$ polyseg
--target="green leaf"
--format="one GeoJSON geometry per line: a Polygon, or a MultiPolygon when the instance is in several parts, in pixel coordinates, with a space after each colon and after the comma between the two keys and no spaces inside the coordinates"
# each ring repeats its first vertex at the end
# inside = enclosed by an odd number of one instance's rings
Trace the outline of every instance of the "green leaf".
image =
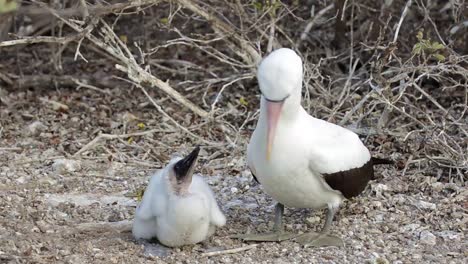
{"type": "Polygon", "coordinates": [[[161,17],[160,22],[166,25],[170,22],[169,21],[168,18],[162,18],[161,17]]]}
{"type": "Polygon", "coordinates": [[[139,202],[142,201],[145,191],[145,189],[139,189],[141,190],[137,190],[136,193],[136,197],[139,202]]]}
{"type": "Polygon", "coordinates": [[[253,5],[255,8],[256,9],[260,11],[263,9],[263,6],[261,2],[259,1],[257,1],[253,3],[253,5]]]}
{"type": "Polygon", "coordinates": [[[445,46],[442,44],[438,42],[433,42],[431,46],[431,47],[434,51],[441,50],[445,49],[445,46]]]}
{"type": "Polygon", "coordinates": [[[145,124],[141,122],[137,124],[137,126],[140,130],[145,128],[145,124]]]}
{"type": "Polygon", "coordinates": [[[240,104],[244,106],[247,106],[248,104],[247,100],[243,97],[242,96],[239,100],[240,104]]]}
{"type": "Polygon", "coordinates": [[[445,56],[441,54],[437,53],[431,55],[440,62],[445,60],[445,56]]]}
{"type": "Polygon", "coordinates": [[[18,6],[16,0],[0,0],[0,14],[9,12],[14,11],[18,8],[18,6]]]}
{"type": "Polygon", "coordinates": [[[418,55],[422,53],[422,44],[420,43],[416,43],[413,47],[412,53],[416,55],[418,55]]]}
{"type": "Polygon", "coordinates": [[[423,31],[418,31],[417,36],[416,34],[417,39],[421,41],[423,38],[423,31]]]}

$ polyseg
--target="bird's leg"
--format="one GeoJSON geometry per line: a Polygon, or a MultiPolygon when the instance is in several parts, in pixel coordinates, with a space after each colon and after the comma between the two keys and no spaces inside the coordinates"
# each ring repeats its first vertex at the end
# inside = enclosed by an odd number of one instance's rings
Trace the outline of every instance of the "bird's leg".
{"type": "Polygon", "coordinates": [[[282,219],[284,211],[284,205],[278,202],[275,208],[275,217],[274,221],[273,232],[269,233],[261,234],[248,234],[236,235],[232,237],[241,239],[245,241],[261,241],[278,242],[286,240],[291,239],[299,235],[295,234],[284,232],[284,226],[282,222],[282,219]]]}
{"type": "Polygon", "coordinates": [[[284,209],[284,205],[280,203],[277,203],[275,207],[275,215],[273,229],[274,232],[283,232],[284,230],[283,219],[284,209]]]}
{"type": "Polygon", "coordinates": [[[305,246],[313,246],[317,247],[330,246],[344,246],[344,243],[342,239],[336,236],[330,235],[328,234],[335,214],[338,209],[338,207],[329,206],[327,212],[326,220],[323,228],[321,232],[317,233],[318,232],[312,232],[304,234],[297,238],[296,241],[301,244],[305,246]]]}

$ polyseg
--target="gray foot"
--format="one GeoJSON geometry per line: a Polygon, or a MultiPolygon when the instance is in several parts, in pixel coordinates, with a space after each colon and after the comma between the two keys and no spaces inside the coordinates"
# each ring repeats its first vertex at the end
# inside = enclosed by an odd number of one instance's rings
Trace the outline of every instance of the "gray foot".
{"type": "Polygon", "coordinates": [[[345,245],[344,244],[343,240],[339,237],[322,233],[310,232],[312,233],[307,233],[300,236],[296,238],[296,241],[301,244],[305,246],[319,247],[332,246],[342,247],[345,245]]]}
{"type": "Polygon", "coordinates": [[[165,257],[169,255],[171,251],[171,249],[161,244],[160,243],[157,239],[154,238],[149,240],[137,239],[137,243],[144,245],[144,255],[147,256],[152,256],[165,257]]]}
{"type": "Polygon", "coordinates": [[[285,232],[272,232],[274,233],[256,234],[245,234],[235,235],[231,237],[234,238],[240,239],[246,241],[252,241],[273,242],[279,242],[291,239],[299,236],[298,234],[294,234],[285,232]]]}

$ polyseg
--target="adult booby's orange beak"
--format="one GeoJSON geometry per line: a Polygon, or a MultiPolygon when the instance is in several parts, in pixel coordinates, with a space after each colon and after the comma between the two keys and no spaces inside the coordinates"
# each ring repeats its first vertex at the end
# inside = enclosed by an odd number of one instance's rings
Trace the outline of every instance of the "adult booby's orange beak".
{"type": "Polygon", "coordinates": [[[273,143],[280,114],[283,106],[284,100],[278,101],[274,101],[266,100],[267,116],[267,140],[266,159],[270,161],[271,152],[273,147],[273,143]]]}

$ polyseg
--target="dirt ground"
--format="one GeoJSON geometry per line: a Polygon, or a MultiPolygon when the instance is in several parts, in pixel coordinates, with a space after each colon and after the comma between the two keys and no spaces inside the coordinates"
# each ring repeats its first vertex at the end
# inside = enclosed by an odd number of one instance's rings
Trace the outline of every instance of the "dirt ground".
{"type": "MultiPolygon", "coordinates": [[[[105,113],[110,106],[105,96],[89,91],[60,90],[10,93],[7,97],[14,103],[8,107],[2,107],[0,114],[3,126],[1,132],[0,201],[1,215],[0,259],[6,263],[144,263],[154,259],[159,263],[374,263],[466,263],[468,256],[466,235],[467,219],[467,189],[452,183],[444,183],[411,171],[404,173],[391,165],[377,169],[378,177],[362,195],[344,205],[334,221],[333,233],[342,236],[346,244],[345,248],[303,248],[295,242],[263,243],[248,251],[203,258],[203,252],[243,247],[245,243],[228,237],[233,234],[266,231],[272,227],[273,202],[252,179],[244,164],[244,155],[239,154],[226,158],[209,158],[209,148],[202,150],[199,171],[203,171],[228,219],[228,224],[205,243],[176,249],[154,248],[154,245],[137,243],[132,237],[129,229],[137,202],[134,193],[146,185],[150,174],[172,155],[172,151],[184,154],[193,146],[179,133],[168,130],[128,140],[112,139],[96,147],[99,154],[92,157],[68,157],[63,153],[74,152],[95,137],[97,130],[109,131],[123,129],[121,117],[130,111],[142,120],[128,122],[127,132],[141,131],[137,122],[144,122],[147,127],[157,126],[161,119],[151,116],[152,109],[143,107],[125,108],[114,102],[112,113],[105,113]],[[37,100],[44,97],[53,98],[69,106],[68,112],[57,112],[49,104],[37,100]],[[149,158],[146,162],[136,158],[147,154],[149,149],[162,156],[149,158]],[[226,171],[224,164],[239,170],[226,171]]],[[[287,208],[285,220],[287,230],[297,232],[318,229],[323,223],[323,213],[287,208]]],[[[115,102],[131,96],[135,103],[146,100],[140,92],[111,90],[115,102]]],[[[240,140],[244,146],[248,138],[243,136],[240,140]]]]}
{"type": "MultiPolygon", "coordinates": [[[[464,26],[466,7],[465,1],[387,1],[383,7],[376,1],[308,1],[303,6],[296,1],[284,1],[277,5],[268,5],[269,1],[154,1],[120,1],[108,1],[110,6],[88,0],[89,13],[102,21],[83,20],[76,1],[62,1],[63,5],[51,5],[52,11],[32,2],[17,13],[13,38],[46,36],[55,38],[32,45],[0,43],[0,263],[379,263],[468,263],[468,188],[468,114],[468,27],[464,26]],[[377,167],[376,178],[361,195],[344,203],[333,222],[332,233],[342,237],[346,247],[305,248],[292,241],[277,243],[245,243],[229,236],[249,232],[267,232],[272,226],[274,202],[253,179],[245,164],[246,148],[258,116],[259,94],[255,76],[254,56],[265,56],[268,44],[294,48],[304,60],[304,108],[314,116],[346,127],[358,133],[373,155],[394,160],[396,164],[377,167]],[[208,240],[200,244],[174,249],[165,248],[156,243],[135,241],[130,231],[139,193],[145,188],[151,175],[176,155],[185,155],[198,143],[202,148],[197,169],[212,187],[229,222],[208,240]],[[210,115],[203,117],[186,107],[172,95],[161,90],[164,82],[210,115]],[[150,73],[162,82],[152,86],[148,79],[138,84],[131,69],[150,73]],[[123,56],[102,47],[118,50],[128,44],[123,56]],[[344,14],[333,6],[348,3],[344,14]],[[102,33],[107,25],[112,25],[112,33],[102,33]],[[407,13],[403,12],[407,3],[413,3],[407,13]],[[341,16],[346,20],[341,24],[335,19],[341,16]],[[79,31],[94,26],[93,32],[79,31]],[[129,52],[136,63],[126,59],[129,52]],[[116,64],[128,70],[116,70],[116,64]]],[[[287,207],[284,220],[287,231],[301,233],[322,228],[324,212],[287,207]]]]}

